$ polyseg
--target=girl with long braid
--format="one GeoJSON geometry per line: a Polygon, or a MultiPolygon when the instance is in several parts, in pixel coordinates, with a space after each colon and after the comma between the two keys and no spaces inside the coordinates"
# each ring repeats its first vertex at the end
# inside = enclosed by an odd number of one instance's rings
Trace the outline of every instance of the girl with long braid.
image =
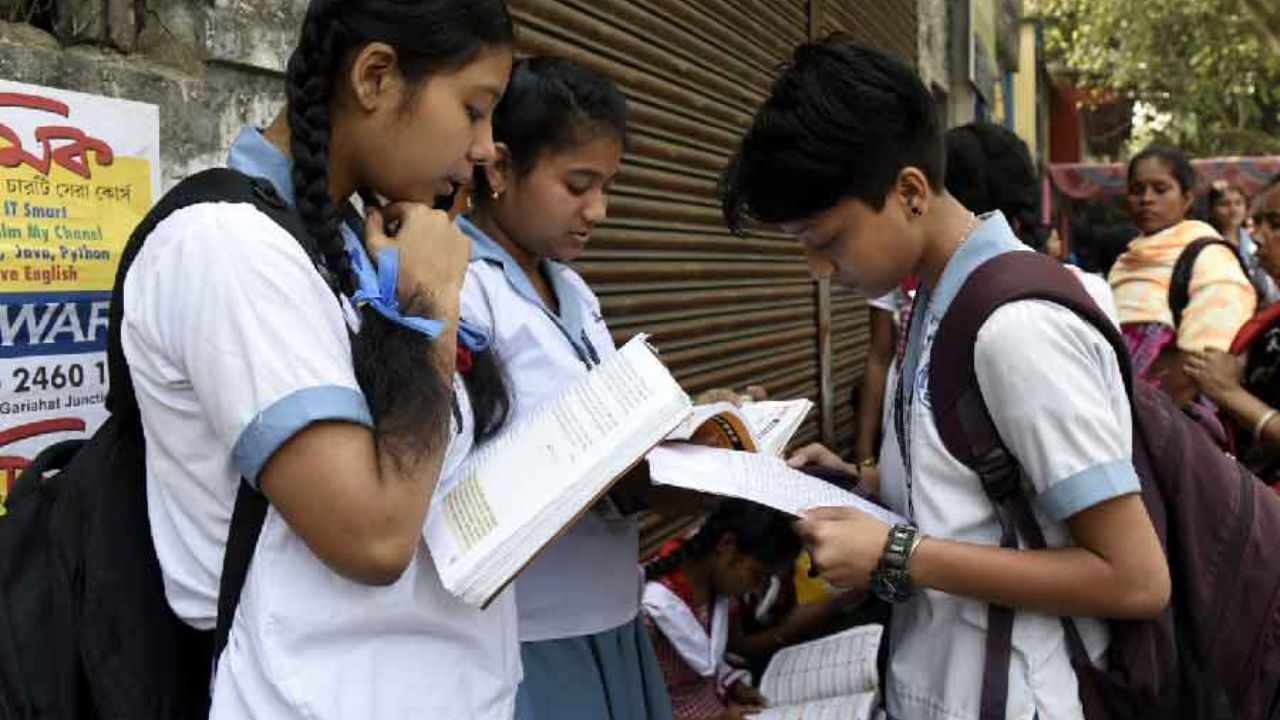
{"type": "Polygon", "coordinates": [[[737,597],[763,589],[772,573],[788,573],[800,551],[800,541],[791,529],[791,518],[779,512],[740,499],[721,500],[692,537],[667,543],[658,558],[646,566],[643,608],[678,720],[739,720],[764,706],[765,699],[751,686],[749,673],[730,667],[724,660],[737,597]]]}
{"type": "Polygon", "coordinates": [[[467,607],[444,591],[420,535],[437,482],[505,421],[507,394],[485,336],[459,320],[459,297],[470,243],[431,202],[469,179],[473,167],[494,158],[491,115],[509,80],[513,27],[503,0],[312,0],[287,71],[287,109],[266,130],[244,129],[231,148],[229,167],[270,182],[284,202],[293,202],[321,260],[315,261],[292,236],[251,205],[207,202],[177,211],[152,231],[125,280],[122,338],[147,438],[147,489],[151,528],[170,606],[189,625],[204,631],[213,627],[228,526],[241,478],[262,492],[270,505],[212,686],[212,718],[509,719],[520,675],[513,597],[501,597],[486,612],[467,607]],[[356,195],[387,199],[385,208],[368,203],[363,218],[349,200],[356,195]]]}

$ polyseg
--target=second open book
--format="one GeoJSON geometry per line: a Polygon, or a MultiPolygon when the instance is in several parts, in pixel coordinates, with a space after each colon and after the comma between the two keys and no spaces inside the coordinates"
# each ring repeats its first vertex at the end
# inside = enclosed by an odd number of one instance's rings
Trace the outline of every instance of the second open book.
{"type": "Polygon", "coordinates": [[[750,451],[767,449],[769,454],[671,444],[650,458],[653,481],[716,494],[742,497],[793,513],[817,505],[865,505],[858,497],[791,469],[778,457],[812,405],[808,400],[753,404],[739,410],[728,404],[696,408],[641,335],[523,421],[508,428],[479,449],[451,477],[442,482],[429,511],[424,536],[444,587],[467,603],[486,607],[535,557],[586,512],[612,512],[605,495],[611,486],[665,439],[750,451]]]}
{"type": "Polygon", "coordinates": [[[877,658],[883,632],[882,626],[873,624],[862,626],[800,645],[784,648],[773,657],[763,676],[760,691],[769,701],[769,707],[752,718],[756,720],[871,720],[883,716],[879,711],[879,688],[877,658]]]}

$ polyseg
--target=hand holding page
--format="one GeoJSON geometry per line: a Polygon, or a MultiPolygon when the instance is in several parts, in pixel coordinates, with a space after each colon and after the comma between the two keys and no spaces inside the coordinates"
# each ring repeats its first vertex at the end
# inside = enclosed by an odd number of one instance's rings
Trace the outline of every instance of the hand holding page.
{"type": "Polygon", "coordinates": [[[647,455],[652,482],[717,495],[741,498],[797,516],[815,507],[853,507],[891,525],[906,522],[901,516],[840,488],[791,468],[779,457],[690,445],[664,444],[647,455]]]}

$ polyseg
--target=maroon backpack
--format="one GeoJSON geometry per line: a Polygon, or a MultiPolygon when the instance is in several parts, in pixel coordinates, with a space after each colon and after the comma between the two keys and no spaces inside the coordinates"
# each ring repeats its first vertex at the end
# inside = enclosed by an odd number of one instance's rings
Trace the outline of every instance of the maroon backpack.
{"type": "MultiPolygon", "coordinates": [[[[1062,619],[1068,648],[1079,682],[1080,695],[1088,720],[1131,718],[1245,718],[1252,720],[1280,717],[1280,554],[1275,549],[1280,533],[1280,497],[1222,451],[1159,390],[1132,380],[1126,348],[1118,332],[1071,273],[1051,258],[1029,252],[1009,252],[986,261],[969,276],[941,322],[932,350],[929,377],[933,416],[947,450],[977,473],[997,510],[1002,529],[1002,547],[1044,548],[1045,543],[1024,491],[1017,459],[1005,448],[987,410],[974,373],[973,347],[979,328],[1004,303],[1027,299],[1047,300],[1066,307],[1097,328],[1115,349],[1130,396],[1134,426],[1133,460],[1141,482],[1143,500],[1166,552],[1173,583],[1170,605],[1156,618],[1145,621],[1111,621],[1105,670],[1092,664],[1072,620],[1062,619]]],[[[988,608],[988,631],[980,717],[984,720],[1004,720],[1014,611],[993,605],[988,608]]]]}

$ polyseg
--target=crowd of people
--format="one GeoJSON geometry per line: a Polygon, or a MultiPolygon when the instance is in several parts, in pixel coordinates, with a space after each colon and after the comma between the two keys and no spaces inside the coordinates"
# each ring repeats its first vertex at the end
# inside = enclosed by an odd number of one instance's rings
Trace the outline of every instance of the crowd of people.
{"type": "Polygon", "coordinates": [[[925,84],[891,55],[838,36],[796,47],[724,171],[721,192],[727,227],[763,222],[793,235],[815,274],[876,298],[854,458],[817,445],[796,450],[790,464],[835,472],[906,520],[894,527],[850,508],[815,508],[799,520],[744,501],[719,501],[691,535],[674,538],[639,568],[638,512],[703,509],[703,500],[653,487],[641,473],[629,474],[483,611],[445,592],[421,536],[428,507],[463,462],[504,426],[519,422],[616,351],[596,296],[572,267],[602,220],[628,144],[628,103],[612,81],[565,58],[513,56],[513,21],[503,0],[312,0],[287,72],[287,105],[267,128],[244,128],[230,150],[227,167],[268,180],[295,210],[316,249],[311,255],[273,220],[246,204],[203,203],[177,212],[153,229],[126,276],[119,328],[145,431],[150,526],[170,608],[196,630],[215,627],[226,539],[242,478],[270,503],[226,645],[211,674],[212,718],[400,718],[560,720],[740,720],[768,707],[753,681],[774,650],[866,618],[872,595],[892,607],[883,693],[889,719],[1084,718],[1064,617],[1071,618],[1090,660],[1103,661],[1111,619],[1148,619],[1168,604],[1172,585],[1164,551],[1139,492],[1124,368],[1163,391],[1264,480],[1280,480],[1280,178],[1251,200],[1233,186],[1211,188],[1209,222],[1192,219],[1197,181],[1177,149],[1152,146],[1130,161],[1128,202],[1137,233],[1106,278],[1070,271],[1123,335],[1130,357],[1123,363],[1101,332],[1069,309],[1040,299],[1009,302],[984,322],[973,346],[974,369],[994,425],[1018,464],[1048,548],[1001,547],[1003,522],[979,475],[947,449],[930,408],[929,366],[938,328],[966,281],[984,262],[1011,252],[1047,252],[1050,236],[1039,220],[1036,171],[1025,145],[1007,128],[980,123],[944,130],[925,84]],[[991,605],[1012,610],[1011,660],[994,716],[984,666],[991,605]],[[465,212],[456,219],[434,207],[463,188],[465,212]]]}

